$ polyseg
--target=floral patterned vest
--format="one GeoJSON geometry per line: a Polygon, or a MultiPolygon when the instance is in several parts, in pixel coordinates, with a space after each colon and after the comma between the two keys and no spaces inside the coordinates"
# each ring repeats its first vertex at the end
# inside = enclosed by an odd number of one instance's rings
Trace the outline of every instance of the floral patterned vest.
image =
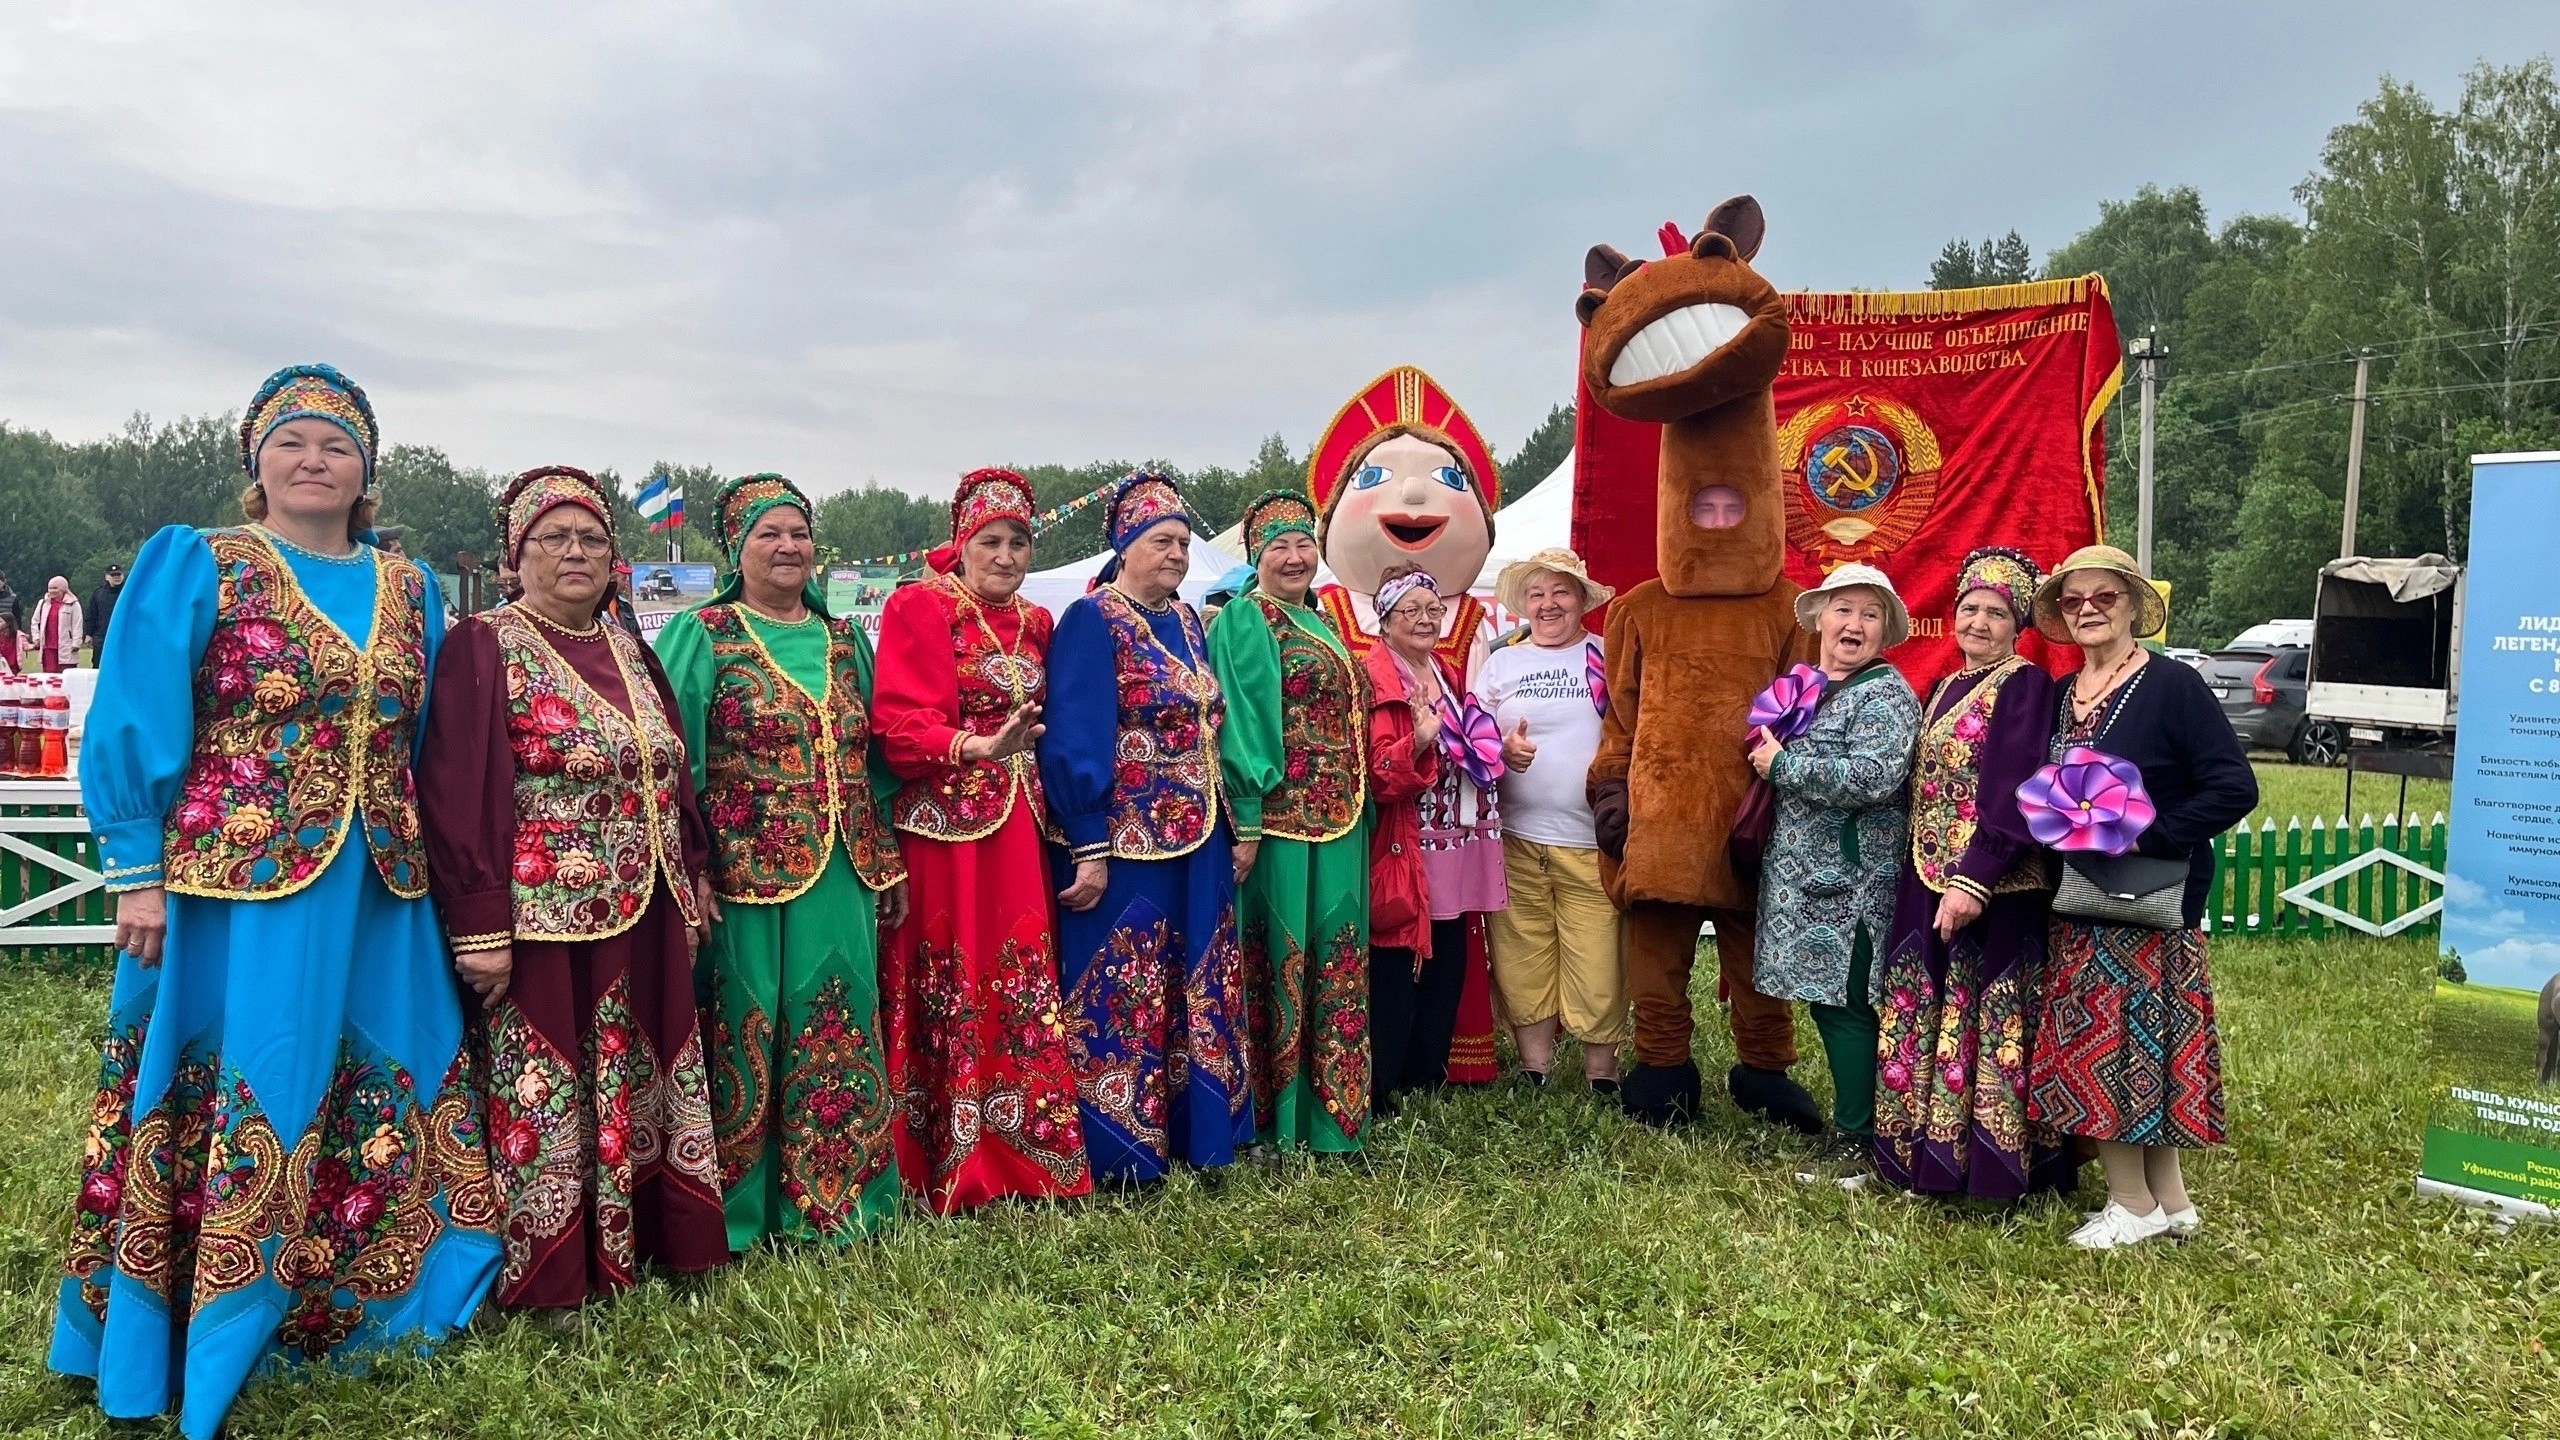
{"type": "Polygon", "coordinates": [[[1318,842],[1340,838],[1358,825],[1366,799],[1366,720],[1368,693],[1366,669],[1311,632],[1292,612],[1308,613],[1256,591],[1242,598],[1260,606],[1279,649],[1283,757],[1280,783],[1264,800],[1262,827],[1267,836],[1318,842]]]}
{"type": "Polygon", "coordinates": [[[703,923],[684,865],[676,778],[688,759],[634,640],[618,624],[601,625],[633,712],[629,716],[592,688],[543,633],[541,620],[509,604],[484,617],[497,638],[507,684],[509,744],[517,759],[513,861],[514,935],[523,940],[587,941],[617,934],[637,923],[662,875],[688,927],[703,923]]]}
{"type": "MultiPolygon", "coordinates": [[[[1046,700],[1045,651],[1051,623],[1047,610],[1019,602],[1022,625],[1010,652],[1000,644],[983,608],[954,575],[937,575],[922,583],[935,594],[949,620],[958,676],[958,729],[973,738],[996,735],[1015,706],[1046,700]]],[[[1036,821],[1046,816],[1035,754],[1027,750],[1008,757],[954,765],[933,777],[906,781],[890,802],[896,829],[943,841],[964,842],[992,836],[1009,820],[1017,804],[1027,802],[1036,821]]]]}
{"type": "Polygon", "coordinates": [[[1174,602],[1191,660],[1175,655],[1161,642],[1137,606],[1116,589],[1106,585],[1093,595],[1113,635],[1118,705],[1114,783],[1107,811],[1108,838],[1113,858],[1174,859],[1201,846],[1217,821],[1217,731],[1224,718],[1223,696],[1206,662],[1207,644],[1195,612],[1186,603],[1174,602]]]}
{"type": "Polygon", "coordinates": [[[424,573],[408,559],[375,552],[376,595],[368,645],[360,650],[302,591],[281,552],[254,526],[205,532],[219,574],[216,621],[194,679],[194,746],[163,849],[165,888],[181,894],[259,900],[292,894],[312,883],[338,853],[352,820],[360,815],[373,864],[394,896],[417,899],[427,893],[426,865],[410,760],[425,684],[424,573]]]}
{"type": "Polygon", "coordinates": [[[813,697],[775,661],[737,604],[712,604],[695,612],[710,643],[715,670],[708,710],[703,811],[711,841],[713,889],[723,901],[782,904],[814,886],[839,835],[862,882],[877,892],[906,878],[893,833],[879,816],[866,766],[870,740],[869,719],[862,697],[858,632],[847,618],[821,617],[829,632],[828,683],[824,696],[813,697]]]}
{"type": "MultiPolygon", "coordinates": [[[[1932,893],[1944,893],[1948,873],[1963,859],[1977,829],[1981,754],[1999,694],[2009,677],[2029,662],[2013,655],[1976,684],[1963,700],[1924,725],[1918,742],[1910,788],[1911,853],[1915,871],[1932,893]]],[[[2045,878],[2040,851],[2032,851],[1992,887],[1995,894],[2044,888],[2045,878]]]]}

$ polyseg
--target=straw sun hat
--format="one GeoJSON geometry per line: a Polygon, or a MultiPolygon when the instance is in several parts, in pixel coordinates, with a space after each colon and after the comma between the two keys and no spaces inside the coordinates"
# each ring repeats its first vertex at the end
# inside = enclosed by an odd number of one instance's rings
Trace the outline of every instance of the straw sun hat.
{"type": "Polygon", "coordinates": [[[2066,578],[2075,571],[2102,570],[2117,574],[2137,606],[2132,634],[2136,637],[2157,636],[2166,626],[2166,604],[2156,587],[2144,576],[2135,558],[2117,547],[2094,544],[2075,551],[2056,567],[2035,590],[2034,615],[2037,630],[2048,639],[2063,644],[2077,643],[2057,604],[2066,578]]]}
{"type": "Polygon", "coordinates": [[[1795,599],[1795,613],[1800,627],[1808,632],[1816,632],[1818,617],[1829,595],[1845,589],[1863,586],[1879,591],[1886,604],[1886,637],[1879,649],[1889,649],[1902,643],[1910,636],[1911,626],[1907,609],[1887,575],[1876,567],[1858,563],[1846,563],[1837,567],[1826,576],[1820,586],[1803,591],[1795,599]]]}
{"type": "Polygon", "coordinates": [[[1591,579],[1582,559],[1569,549],[1549,547],[1506,565],[1498,574],[1495,588],[1498,603],[1515,616],[1524,615],[1526,586],[1541,573],[1553,573],[1573,579],[1583,589],[1586,607],[1595,607],[1614,598],[1615,589],[1591,579]]]}

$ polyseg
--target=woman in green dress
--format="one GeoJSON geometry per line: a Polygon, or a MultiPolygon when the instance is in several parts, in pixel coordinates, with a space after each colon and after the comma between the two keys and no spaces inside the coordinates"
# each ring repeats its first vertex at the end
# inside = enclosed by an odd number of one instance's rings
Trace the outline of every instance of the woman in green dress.
{"type": "Polygon", "coordinates": [[[1274,489],[1248,506],[1242,528],[1256,577],[1246,592],[1220,611],[1207,633],[1212,664],[1227,698],[1227,719],[1219,734],[1220,770],[1236,836],[1234,855],[1251,1033],[1251,1074],[1260,1142],[1333,1153],[1358,1150],[1369,1107],[1367,972],[1369,891],[1365,674],[1323,615],[1306,604],[1319,559],[1316,514],[1303,494],[1274,489]]]}
{"type": "Polygon", "coordinates": [[[884,809],[893,785],[871,742],[872,648],[852,620],[828,615],[815,582],[810,502],[787,478],[763,473],[725,483],[716,499],[716,531],[736,574],[709,603],[670,619],[656,643],[678,703],[711,845],[712,929],[699,961],[712,1071],[712,1100],[730,1247],[742,1251],[766,1235],[846,1241],[872,1232],[895,1214],[900,1184],[891,1147],[894,1110],[878,1035],[878,931],[904,918],[904,868],[884,809]]]}

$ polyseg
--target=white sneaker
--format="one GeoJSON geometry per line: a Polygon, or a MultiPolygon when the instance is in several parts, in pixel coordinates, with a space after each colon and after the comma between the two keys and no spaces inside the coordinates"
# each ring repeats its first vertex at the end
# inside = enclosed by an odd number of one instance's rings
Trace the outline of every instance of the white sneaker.
{"type": "Polygon", "coordinates": [[[2068,1237],[2071,1244],[2089,1250],[2110,1250],[2142,1242],[2168,1233],[2170,1223],[2165,1213],[2157,1207],[2147,1215],[2137,1215],[2119,1204],[2111,1202],[2096,1216],[2068,1237]]]}
{"type": "MultiPolygon", "coordinates": [[[[2167,1233],[2172,1239],[2184,1240],[2195,1236],[2201,1229],[2201,1218],[2197,1209],[2191,1205],[2179,1210],[2166,1212],[2167,1233]]],[[[2105,1212],[2098,1210],[2082,1211],[2084,1222],[2097,1220],[2105,1212]]]]}

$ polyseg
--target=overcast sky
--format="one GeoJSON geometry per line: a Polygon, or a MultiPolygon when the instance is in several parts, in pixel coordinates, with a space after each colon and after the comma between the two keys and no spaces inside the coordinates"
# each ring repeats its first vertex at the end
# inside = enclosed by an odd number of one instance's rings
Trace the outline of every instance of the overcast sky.
{"type": "Polygon", "coordinates": [[[2532,3],[1746,4],[1249,3],[611,3],[251,4],[225,0],[0,0],[0,419],[69,439],[102,435],[135,409],[164,416],[235,409],[276,365],[327,359],[369,387],[390,440],[438,444],[463,463],[509,470],[555,461],[641,473],[656,459],[787,472],[822,490],[873,479],[934,492],[975,464],[1148,457],[1239,466],[1273,429],[1298,450],[1359,383],[1401,361],[1438,375],[1503,452],[1570,390],[1581,253],[1599,239],[1645,255],[1664,218],[1690,225],[1727,193],[1756,192],[1770,217],[1761,267],[1784,287],[1916,287],[1945,238],[2020,229],[2041,256],[2143,182],[2197,184],[2215,216],[2282,208],[2334,126],[2389,73],[2450,103],[2468,66],[2560,50],[2560,4],[2532,3]]]}

